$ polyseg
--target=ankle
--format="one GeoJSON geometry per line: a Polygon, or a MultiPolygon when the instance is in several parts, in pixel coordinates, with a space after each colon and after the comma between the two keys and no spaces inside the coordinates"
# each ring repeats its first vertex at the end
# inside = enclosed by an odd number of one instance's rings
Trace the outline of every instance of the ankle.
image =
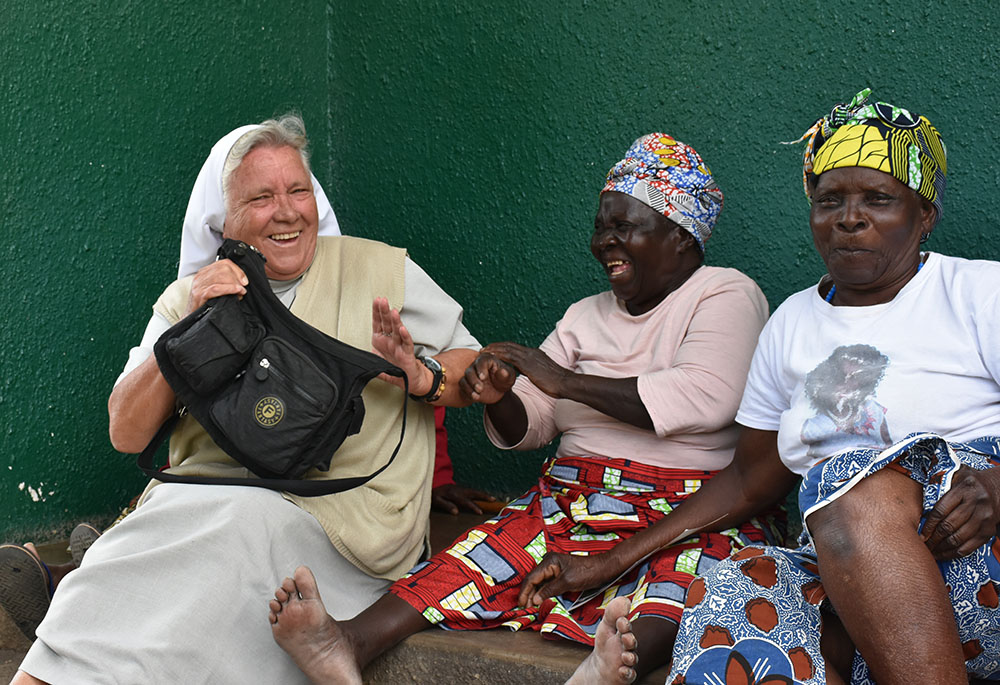
{"type": "Polygon", "coordinates": [[[383,645],[374,639],[373,631],[358,623],[356,618],[344,621],[336,621],[331,618],[339,629],[340,638],[347,653],[353,656],[359,670],[363,670],[371,662],[392,645],[383,645]]]}

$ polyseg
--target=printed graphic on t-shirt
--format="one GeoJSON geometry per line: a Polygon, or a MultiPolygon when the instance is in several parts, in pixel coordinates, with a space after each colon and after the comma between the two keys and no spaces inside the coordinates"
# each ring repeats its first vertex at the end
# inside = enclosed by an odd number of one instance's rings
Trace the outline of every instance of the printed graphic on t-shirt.
{"type": "Polygon", "coordinates": [[[804,422],[801,435],[802,442],[808,446],[808,456],[825,458],[843,449],[862,447],[885,447],[893,443],[886,418],[886,409],[875,400],[876,390],[889,364],[889,358],[870,345],[856,344],[837,347],[829,357],[806,375],[805,393],[817,413],[804,422]]]}

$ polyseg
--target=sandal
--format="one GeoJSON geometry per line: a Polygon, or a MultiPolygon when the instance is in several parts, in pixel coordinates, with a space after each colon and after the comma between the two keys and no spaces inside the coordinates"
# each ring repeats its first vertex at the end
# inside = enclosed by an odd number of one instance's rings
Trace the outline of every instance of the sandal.
{"type": "Polygon", "coordinates": [[[5,544],[0,546],[0,607],[30,641],[35,639],[35,631],[48,610],[51,594],[51,578],[45,565],[23,546],[5,544]]]}
{"type": "Polygon", "coordinates": [[[101,534],[98,530],[88,523],[80,523],[72,530],[69,540],[69,548],[73,563],[77,567],[79,567],[85,553],[101,534]]]}

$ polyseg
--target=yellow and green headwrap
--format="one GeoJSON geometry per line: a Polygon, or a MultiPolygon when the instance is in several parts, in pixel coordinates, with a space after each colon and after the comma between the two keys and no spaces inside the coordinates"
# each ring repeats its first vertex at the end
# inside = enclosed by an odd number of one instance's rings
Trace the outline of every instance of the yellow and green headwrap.
{"type": "Polygon", "coordinates": [[[796,142],[807,140],[804,156],[803,179],[806,195],[810,197],[809,178],[831,169],[847,167],[862,167],[875,169],[889,174],[932,203],[937,208],[937,219],[941,217],[947,170],[946,149],[939,133],[927,118],[883,102],[867,103],[872,90],[866,88],[858,93],[850,103],[836,105],[829,115],[821,118],[796,142]]]}

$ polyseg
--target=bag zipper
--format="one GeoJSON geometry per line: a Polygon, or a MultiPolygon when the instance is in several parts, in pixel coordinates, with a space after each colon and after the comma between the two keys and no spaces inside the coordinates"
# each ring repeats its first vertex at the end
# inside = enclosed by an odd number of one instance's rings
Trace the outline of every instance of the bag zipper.
{"type": "Polygon", "coordinates": [[[267,357],[262,357],[258,364],[260,368],[264,370],[263,379],[258,371],[257,377],[259,381],[264,381],[268,374],[274,374],[286,387],[300,395],[309,401],[318,408],[323,408],[324,404],[309,393],[300,386],[292,381],[275,366],[271,364],[267,357]]]}

